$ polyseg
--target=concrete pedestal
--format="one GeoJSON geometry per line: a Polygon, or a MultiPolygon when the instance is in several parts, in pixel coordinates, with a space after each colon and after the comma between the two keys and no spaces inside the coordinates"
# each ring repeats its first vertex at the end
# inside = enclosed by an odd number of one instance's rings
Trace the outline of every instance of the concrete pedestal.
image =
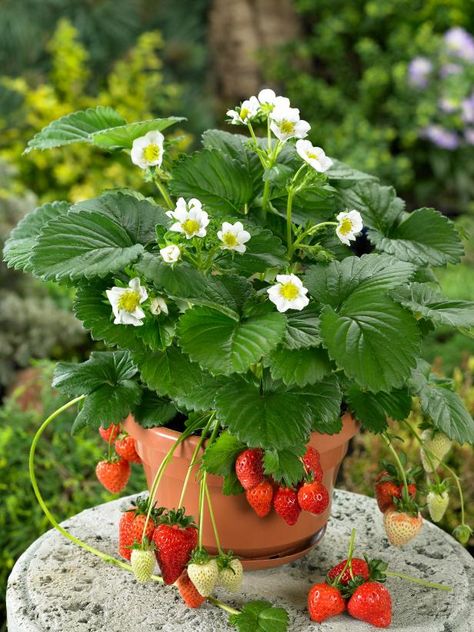
{"type": "MultiPolygon", "coordinates": [[[[356,555],[382,558],[395,570],[454,587],[452,593],[429,589],[394,578],[386,581],[394,603],[392,629],[401,632],[474,632],[474,559],[452,538],[427,521],[419,537],[402,550],[390,546],[384,534],[381,515],[372,499],[342,491],[336,491],[332,517],[323,541],[306,557],[289,565],[270,570],[246,573],[242,593],[234,597],[217,591],[218,597],[238,609],[247,599],[266,599],[289,610],[291,631],[316,630],[323,632],[367,632],[373,628],[344,614],[318,625],[310,621],[306,611],[306,597],[311,584],[321,580],[329,567],[344,558],[352,526],[357,529],[356,555]]],[[[111,566],[72,544],[55,531],[49,531],[36,541],[19,559],[10,576],[7,596],[8,632],[155,632],[215,632],[229,630],[226,613],[208,603],[196,611],[185,607],[176,589],[155,583],[139,585],[131,574],[111,566]]],[[[117,526],[123,499],[82,512],[63,524],[72,533],[103,551],[115,555],[117,548],[117,526]]]]}

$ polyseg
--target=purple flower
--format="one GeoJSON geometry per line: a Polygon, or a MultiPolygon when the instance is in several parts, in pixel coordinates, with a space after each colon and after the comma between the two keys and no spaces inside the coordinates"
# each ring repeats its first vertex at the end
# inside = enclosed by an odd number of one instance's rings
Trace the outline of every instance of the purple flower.
{"type": "Polygon", "coordinates": [[[432,62],[428,58],[419,56],[411,60],[408,66],[408,80],[410,85],[417,88],[425,88],[428,84],[429,76],[433,67],[432,62]]]}
{"type": "Polygon", "coordinates": [[[455,150],[459,145],[459,139],[456,133],[446,129],[439,125],[430,125],[423,130],[421,135],[432,142],[439,147],[448,150],[455,150]]]}
{"type": "Polygon", "coordinates": [[[473,36],[461,27],[453,27],[446,32],[444,36],[444,40],[448,51],[455,56],[465,60],[473,62],[474,60],[474,40],[473,36]]]}
{"type": "Polygon", "coordinates": [[[453,75],[458,74],[462,72],[462,68],[459,64],[451,63],[447,63],[442,66],[440,70],[440,74],[441,78],[445,78],[451,75],[453,75]]]}
{"type": "Polygon", "coordinates": [[[470,124],[474,124],[474,92],[469,97],[462,102],[462,118],[465,123],[470,124]]]}
{"type": "Polygon", "coordinates": [[[467,128],[464,133],[465,138],[466,142],[470,145],[474,145],[474,128],[467,128]]]}

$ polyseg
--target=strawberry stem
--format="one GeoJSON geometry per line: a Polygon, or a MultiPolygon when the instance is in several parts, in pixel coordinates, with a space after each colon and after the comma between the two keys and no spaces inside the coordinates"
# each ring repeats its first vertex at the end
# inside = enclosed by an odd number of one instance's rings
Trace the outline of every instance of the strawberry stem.
{"type": "Polygon", "coordinates": [[[201,549],[202,547],[203,527],[204,517],[204,505],[205,495],[204,491],[206,483],[207,473],[208,472],[204,471],[201,478],[200,482],[199,491],[199,531],[198,548],[201,549]]]}
{"type": "Polygon", "coordinates": [[[385,574],[390,577],[395,577],[399,578],[428,587],[441,590],[448,591],[452,590],[451,586],[444,585],[413,577],[400,572],[385,570],[385,574]]]}
{"type": "Polygon", "coordinates": [[[205,490],[210,518],[218,551],[219,555],[223,552],[220,544],[220,539],[218,533],[217,527],[213,510],[209,489],[206,480],[205,486],[205,490]]]}
{"type": "Polygon", "coordinates": [[[347,560],[342,570],[336,579],[336,583],[339,583],[347,568],[349,566],[350,575],[353,580],[354,578],[352,567],[352,559],[354,551],[355,546],[356,530],[354,527],[351,532],[351,535],[348,548],[347,560]]]}
{"type": "Polygon", "coordinates": [[[405,501],[408,501],[409,495],[408,484],[405,471],[403,466],[398,455],[386,433],[382,433],[381,435],[392,454],[394,458],[403,482],[403,494],[405,501]]]}
{"type": "Polygon", "coordinates": [[[178,510],[183,504],[184,498],[190,477],[193,468],[197,460],[198,455],[201,449],[204,442],[210,426],[215,415],[215,412],[211,414],[211,415],[206,425],[203,430],[199,441],[194,451],[190,461],[186,475],[184,480],[180,497],[178,504],[178,510]]]}
{"type": "Polygon", "coordinates": [[[214,605],[231,614],[235,615],[240,614],[239,610],[235,609],[213,597],[208,597],[207,600],[214,605]]]}

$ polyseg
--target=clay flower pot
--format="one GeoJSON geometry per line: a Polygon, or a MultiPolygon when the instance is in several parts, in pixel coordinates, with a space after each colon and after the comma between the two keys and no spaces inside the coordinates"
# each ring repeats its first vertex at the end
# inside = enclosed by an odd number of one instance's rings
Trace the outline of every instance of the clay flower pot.
{"type": "MultiPolygon", "coordinates": [[[[245,568],[258,569],[281,565],[305,555],[323,536],[330,515],[331,504],[321,516],[302,512],[296,525],[290,527],[273,511],[263,519],[258,518],[247,502],[244,494],[229,496],[222,495],[222,478],[210,474],[207,480],[222,546],[225,550],[232,550],[243,561],[245,568]]],[[[142,460],[149,488],[162,459],[180,434],[164,427],[145,429],[138,425],[130,415],[125,423],[125,430],[136,439],[136,449],[142,460]]],[[[349,440],[356,434],[358,427],[352,416],[346,413],[342,418],[343,426],[342,431],[336,435],[312,433],[310,443],[320,452],[325,484],[331,495],[340,465],[346,453],[349,440]]],[[[191,437],[179,446],[165,472],[157,494],[158,505],[174,508],[178,503],[183,483],[198,437],[191,437]]],[[[196,476],[191,475],[184,499],[185,512],[198,518],[198,487],[196,476]]],[[[212,553],[217,552],[210,521],[205,517],[204,525],[203,544],[212,553]]]]}

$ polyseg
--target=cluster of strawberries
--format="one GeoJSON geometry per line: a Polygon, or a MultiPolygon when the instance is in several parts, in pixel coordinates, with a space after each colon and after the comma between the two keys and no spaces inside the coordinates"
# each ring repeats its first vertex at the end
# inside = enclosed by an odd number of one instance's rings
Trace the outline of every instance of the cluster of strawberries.
{"type": "Polygon", "coordinates": [[[386,587],[382,585],[386,578],[385,571],[388,565],[380,560],[371,560],[356,558],[351,558],[342,561],[328,571],[325,582],[313,585],[308,594],[308,609],[311,619],[319,623],[331,617],[339,615],[346,611],[353,617],[366,622],[376,627],[384,628],[390,626],[392,615],[392,603],[391,596],[386,587]]]}
{"type": "Polygon", "coordinates": [[[276,513],[282,517],[289,525],[294,525],[297,521],[302,510],[317,514],[323,513],[329,505],[329,493],[323,482],[323,473],[320,462],[320,456],[317,450],[309,445],[302,459],[306,474],[304,480],[300,482],[296,488],[281,486],[271,481],[264,473],[263,450],[259,449],[246,449],[238,455],[235,464],[235,471],[238,479],[245,491],[246,497],[249,504],[260,518],[267,516],[273,507],[276,513]]]}
{"type": "Polygon", "coordinates": [[[136,450],[135,440],[125,432],[122,429],[120,424],[110,424],[107,428],[99,427],[99,433],[102,438],[109,446],[109,453],[106,459],[99,462],[96,467],[96,475],[99,481],[106,489],[112,493],[118,493],[122,491],[127,484],[131,474],[131,463],[140,463],[141,460],[136,450]],[[112,454],[112,445],[115,451],[112,454]]]}
{"type": "Polygon", "coordinates": [[[377,475],[375,487],[375,494],[379,509],[384,515],[384,527],[390,543],[400,547],[405,545],[419,533],[423,525],[423,519],[416,501],[417,489],[414,478],[416,471],[410,471],[406,472],[407,484],[407,491],[395,467],[390,464],[384,464],[386,468],[377,475]]]}
{"type": "Polygon", "coordinates": [[[239,591],[243,578],[243,570],[241,562],[230,553],[221,553],[216,557],[212,557],[202,548],[198,547],[198,530],[191,516],[185,515],[184,509],[168,510],[161,508],[153,508],[147,523],[148,504],[146,500],[139,499],[122,514],[119,525],[119,554],[131,563],[133,572],[138,581],[144,582],[150,580],[154,567],[156,558],[165,584],[175,584],[186,604],[192,608],[197,608],[209,597],[218,585],[231,592],[239,591]]]}

